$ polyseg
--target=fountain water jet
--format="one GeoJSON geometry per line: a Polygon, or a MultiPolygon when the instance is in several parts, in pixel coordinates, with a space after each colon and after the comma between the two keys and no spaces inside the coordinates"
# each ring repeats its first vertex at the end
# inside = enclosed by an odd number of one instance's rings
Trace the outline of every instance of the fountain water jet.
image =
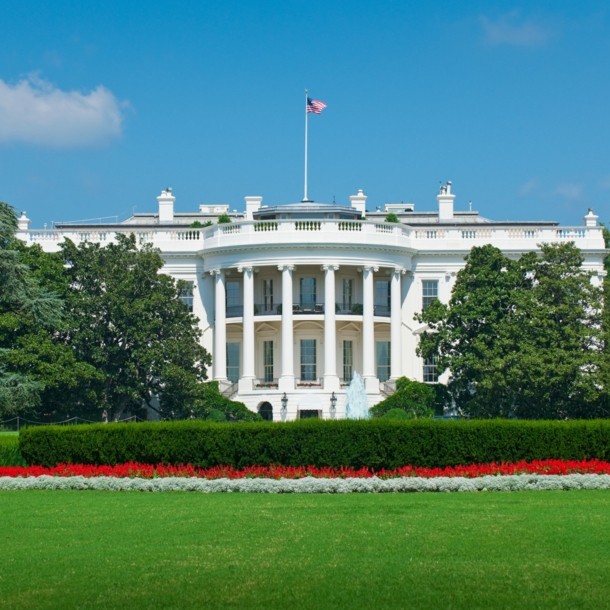
{"type": "Polygon", "coordinates": [[[358,372],[354,372],[352,380],[346,392],[346,418],[351,419],[366,419],[370,418],[368,401],[365,390],[364,382],[361,376],[358,372]]]}

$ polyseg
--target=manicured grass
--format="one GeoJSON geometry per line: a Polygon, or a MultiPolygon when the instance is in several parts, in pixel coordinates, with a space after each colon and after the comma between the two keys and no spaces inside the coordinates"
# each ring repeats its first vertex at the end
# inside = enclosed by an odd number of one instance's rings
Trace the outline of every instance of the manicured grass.
{"type": "Polygon", "coordinates": [[[610,597],[610,493],[605,491],[323,496],[170,493],[25,491],[0,493],[0,535],[2,554],[0,573],[0,605],[5,608],[350,608],[606,608],[610,597]]]}

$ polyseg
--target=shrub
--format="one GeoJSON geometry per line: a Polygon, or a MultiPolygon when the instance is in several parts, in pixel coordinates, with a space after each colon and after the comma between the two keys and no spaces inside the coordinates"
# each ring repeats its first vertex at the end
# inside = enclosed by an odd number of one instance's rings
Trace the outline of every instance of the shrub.
{"type": "Polygon", "coordinates": [[[196,220],[189,225],[189,228],[205,228],[211,226],[213,224],[211,220],[206,221],[205,223],[201,223],[200,221],[196,220]]]}
{"type": "Polygon", "coordinates": [[[351,307],[350,312],[355,315],[363,315],[363,304],[359,303],[354,303],[351,307]]]}
{"type": "Polygon", "coordinates": [[[407,417],[410,419],[431,418],[434,414],[434,409],[436,398],[436,393],[434,388],[427,384],[411,380],[405,377],[402,377],[396,380],[396,392],[370,409],[370,414],[374,417],[382,417],[391,410],[399,409],[404,411],[407,417]]]}
{"type": "Polygon", "coordinates": [[[391,212],[387,214],[385,218],[385,222],[394,223],[398,223],[400,222],[397,215],[395,213],[391,212]]]}
{"type": "Polygon", "coordinates": [[[19,438],[17,434],[2,434],[0,437],[0,466],[24,466],[26,463],[19,449],[19,438]]]}
{"type": "Polygon", "coordinates": [[[227,418],[224,412],[214,408],[215,409],[211,409],[206,419],[210,421],[221,422],[227,421],[227,418]]]}
{"type": "Polygon", "coordinates": [[[97,424],[73,426],[45,426],[22,429],[19,439],[22,454],[28,463],[51,466],[61,463],[106,464],[113,465],[132,461],[142,463],[191,464],[203,467],[230,465],[240,468],[252,465],[314,466],[388,468],[404,466],[441,467],[479,463],[527,461],[545,459],[580,460],[586,458],[610,459],[610,420],[553,421],[477,420],[468,421],[420,420],[399,421],[379,418],[370,420],[350,420],[328,421],[310,419],[288,423],[272,422],[225,424],[197,420],[134,424],[97,424]]]}
{"type": "Polygon", "coordinates": [[[231,223],[232,221],[229,215],[225,213],[219,215],[218,220],[218,224],[224,224],[231,223]]]}
{"type": "Polygon", "coordinates": [[[400,420],[405,419],[409,419],[409,416],[405,410],[400,408],[393,408],[386,412],[383,416],[383,418],[388,419],[395,419],[400,420]]]}

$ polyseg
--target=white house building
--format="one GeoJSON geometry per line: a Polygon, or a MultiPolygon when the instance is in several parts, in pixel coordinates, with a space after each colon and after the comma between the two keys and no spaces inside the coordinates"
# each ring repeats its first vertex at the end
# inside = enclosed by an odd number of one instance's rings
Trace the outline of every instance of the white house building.
{"type": "Polygon", "coordinates": [[[414,315],[436,298],[448,303],[457,272],[465,265],[464,257],[474,245],[492,244],[515,258],[545,242],[573,241],[583,252],[586,268],[597,273],[597,282],[601,282],[605,252],[602,230],[590,208],[582,226],[559,227],[555,222],[497,222],[481,217],[477,211],[456,211],[450,182],[440,188],[435,211],[417,212],[413,204],[386,204],[383,209],[366,210],[367,198],[362,191],[350,198],[350,205],[318,204],[309,201],[269,207],[262,205],[262,197],[246,197],[245,213],[229,212],[229,205],[201,205],[197,213],[175,213],[173,192],[168,187],[158,198],[158,213],[135,214],[123,222],[100,224],[58,224],[51,230],[30,230],[25,211],[19,221],[19,237],[29,244],[39,243],[46,251],[56,251],[62,239],[109,243],[120,233],[130,233],[160,249],[165,262],[164,272],[190,283],[193,291],[183,297],[200,321],[203,345],[213,356],[212,378],[219,381],[222,393],[244,403],[267,419],[286,420],[310,416],[340,418],[345,416],[345,389],[355,370],[362,374],[371,407],[394,390],[392,382],[401,376],[432,383],[439,380],[434,362],[417,358],[415,351],[423,326],[414,321],[414,315]],[[220,214],[228,214],[233,222],[224,225],[216,222],[220,214]],[[400,223],[384,222],[388,212],[396,213],[400,223]],[[214,223],[205,228],[190,228],[194,221],[214,223]]]}

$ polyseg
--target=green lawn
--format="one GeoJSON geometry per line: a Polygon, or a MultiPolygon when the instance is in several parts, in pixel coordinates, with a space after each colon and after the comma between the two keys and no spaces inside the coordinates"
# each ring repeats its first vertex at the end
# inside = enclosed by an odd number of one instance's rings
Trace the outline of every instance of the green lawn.
{"type": "Polygon", "coordinates": [[[305,608],[601,608],[610,605],[610,491],[325,496],[115,492],[17,491],[0,493],[0,608],[15,608],[305,608]]]}

